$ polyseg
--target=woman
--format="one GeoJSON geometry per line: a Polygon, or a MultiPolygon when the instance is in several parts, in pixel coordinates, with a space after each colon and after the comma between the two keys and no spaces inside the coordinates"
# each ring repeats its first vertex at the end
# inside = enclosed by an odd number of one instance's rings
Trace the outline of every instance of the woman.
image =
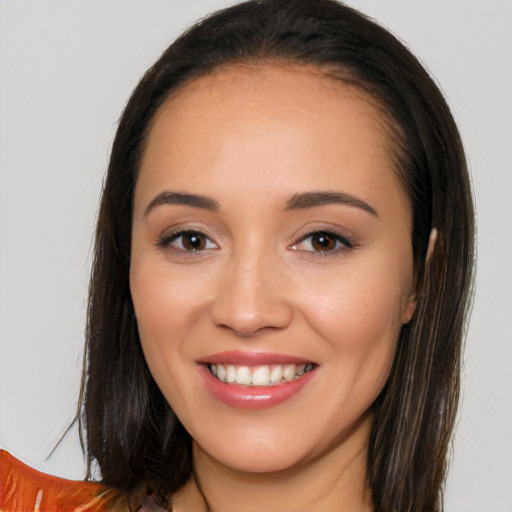
{"type": "Polygon", "coordinates": [[[441,510],[447,451],[458,399],[460,348],[472,273],[473,211],[463,153],[455,125],[441,94],[414,57],[390,34],[350,9],[329,0],[279,1],[243,3],[205,19],[176,41],[147,73],[129,100],[117,133],[100,208],[88,315],[87,352],[80,417],[85,430],[89,461],[97,461],[105,484],[123,490],[118,506],[149,508],[152,503],[175,510],[441,510]]]}

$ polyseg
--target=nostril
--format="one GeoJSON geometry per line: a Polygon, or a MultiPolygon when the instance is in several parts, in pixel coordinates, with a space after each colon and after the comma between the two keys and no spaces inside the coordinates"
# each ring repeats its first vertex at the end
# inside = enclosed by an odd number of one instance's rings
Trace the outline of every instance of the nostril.
{"type": "Polygon", "coordinates": [[[217,324],[217,327],[227,330],[232,331],[237,337],[242,338],[250,339],[265,334],[269,334],[280,329],[285,326],[253,326],[249,324],[238,324],[232,323],[230,324],[217,324]]]}
{"type": "Polygon", "coordinates": [[[253,297],[249,298],[244,297],[224,296],[217,301],[212,307],[211,312],[211,317],[214,324],[219,328],[231,330],[238,336],[242,338],[249,338],[285,328],[290,324],[293,316],[293,311],[292,307],[279,297],[263,297],[257,298],[253,297]]]}

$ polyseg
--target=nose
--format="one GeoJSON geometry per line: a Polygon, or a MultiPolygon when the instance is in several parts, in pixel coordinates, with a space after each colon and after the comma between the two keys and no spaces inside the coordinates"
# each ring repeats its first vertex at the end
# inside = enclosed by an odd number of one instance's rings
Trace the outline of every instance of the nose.
{"type": "Polygon", "coordinates": [[[293,316],[293,308],[287,299],[286,290],[276,262],[269,258],[259,257],[252,255],[240,255],[235,261],[226,265],[220,279],[217,296],[211,310],[212,321],[218,326],[229,329],[241,337],[252,337],[267,331],[283,329],[289,325],[293,316]]]}

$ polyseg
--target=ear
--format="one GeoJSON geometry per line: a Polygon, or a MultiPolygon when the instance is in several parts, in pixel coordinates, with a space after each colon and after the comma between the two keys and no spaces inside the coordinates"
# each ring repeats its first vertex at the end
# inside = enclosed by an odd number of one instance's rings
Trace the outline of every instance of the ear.
{"type": "Polygon", "coordinates": [[[427,247],[426,263],[428,264],[433,253],[436,243],[438,235],[438,231],[437,228],[433,228],[431,231],[429,239],[428,248],[427,247]]]}
{"type": "MultiPolygon", "coordinates": [[[[418,300],[417,294],[413,291],[408,298],[405,306],[402,320],[404,324],[409,323],[416,309],[418,300]]],[[[426,264],[428,264],[434,251],[438,235],[438,232],[436,228],[433,228],[430,233],[429,240],[426,257],[426,264]]]]}
{"type": "Polygon", "coordinates": [[[407,299],[404,309],[402,317],[402,324],[408,324],[412,318],[417,306],[417,294],[414,292],[412,292],[407,299]]]}

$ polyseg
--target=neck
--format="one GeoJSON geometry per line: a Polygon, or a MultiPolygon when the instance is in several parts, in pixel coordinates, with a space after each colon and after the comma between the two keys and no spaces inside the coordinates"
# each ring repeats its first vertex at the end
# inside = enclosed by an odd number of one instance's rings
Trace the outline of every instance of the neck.
{"type": "Polygon", "coordinates": [[[193,446],[195,477],[174,498],[174,510],[181,512],[197,511],[214,512],[262,512],[310,512],[317,509],[326,512],[345,510],[352,512],[369,512],[373,510],[369,490],[366,484],[366,458],[371,417],[367,416],[355,427],[323,452],[291,468],[270,473],[247,473],[228,467],[214,459],[197,445],[193,446]]]}

